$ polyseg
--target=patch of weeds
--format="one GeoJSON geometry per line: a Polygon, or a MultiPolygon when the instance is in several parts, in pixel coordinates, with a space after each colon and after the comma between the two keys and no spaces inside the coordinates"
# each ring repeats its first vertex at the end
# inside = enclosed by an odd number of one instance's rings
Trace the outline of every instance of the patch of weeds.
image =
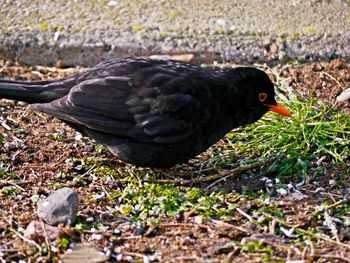
{"type": "Polygon", "coordinates": [[[110,160],[100,157],[94,157],[85,159],[79,158],[73,158],[73,164],[75,165],[74,169],[80,172],[85,172],[94,167],[97,167],[103,165],[110,166],[110,160]]]}
{"type": "Polygon", "coordinates": [[[210,195],[204,195],[199,189],[195,188],[190,189],[168,185],[163,185],[148,183],[137,185],[129,183],[120,193],[120,197],[116,197],[121,205],[121,209],[125,215],[133,217],[136,221],[158,216],[162,214],[169,216],[173,216],[180,212],[195,207],[199,214],[209,217],[218,216],[220,217],[226,215],[232,211],[227,209],[224,194],[213,193],[210,195]]]}
{"type": "Polygon", "coordinates": [[[169,34],[167,32],[162,31],[160,32],[160,36],[162,39],[166,39],[164,38],[168,37],[169,34]]]}
{"type": "Polygon", "coordinates": [[[176,214],[181,208],[187,207],[186,196],[184,196],[179,187],[175,187],[168,185],[161,185],[146,183],[142,185],[136,185],[129,183],[123,190],[120,197],[118,199],[119,203],[122,204],[122,210],[126,215],[134,217],[137,220],[141,219],[145,219],[151,216],[157,216],[162,213],[168,216],[172,216],[176,214]]]}
{"type": "Polygon", "coordinates": [[[274,249],[266,244],[261,240],[255,240],[257,241],[252,241],[248,242],[243,245],[242,250],[243,252],[252,253],[256,253],[263,254],[261,259],[265,261],[263,262],[270,262],[272,256],[274,252],[274,249]]]}
{"type": "Polygon", "coordinates": [[[132,217],[136,221],[150,219],[157,217],[161,214],[168,216],[174,216],[182,211],[186,211],[190,209],[195,209],[196,213],[206,218],[219,218],[223,220],[231,220],[234,211],[236,207],[236,201],[239,195],[235,195],[218,192],[213,192],[209,194],[204,194],[199,188],[190,188],[178,187],[171,185],[162,185],[150,183],[132,183],[130,182],[124,189],[113,193],[113,198],[117,199],[117,200],[120,205],[118,211],[122,211],[124,215],[132,217]]]}
{"type": "MultiPolygon", "coordinates": [[[[108,158],[95,157],[91,158],[83,159],[77,158],[72,160],[75,166],[74,169],[81,174],[83,174],[89,171],[92,174],[103,178],[107,178],[112,177],[116,179],[128,180],[128,168],[112,165],[111,161],[108,158]]],[[[132,174],[135,175],[138,170],[136,169],[130,169],[132,174]]]]}
{"type": "Polygon", "coordinates": [[[307,26],[305,29],[305,30],[308,34],[312,35],[316,33],[316,30],[313,26],[309,25],[311,26],[307,26]]]}
{"type": "Polygon", "coordinates": [[[69,239],[68,239],[64,237],[60,238],[60,239],[58,243],[59,247],[65,250],[67,249],[70,243],[69,239]]]}
{"type": "Polygon", "coordinates": [[[282,212],[273,206],[268,206],[270,207],[262,207],[260,210],[260,212],[264,214],[268,214],[276,218],[282,218],[280,219],[284,218],[284,216],[282,212]]]}
{"type": "Polygon", "coordinates": [[[215,33],[220,34],[226,34],[227,31],[228,30],[223,27],[220,27],[216,29],[215,32],[215,33]]]}
{"type": "Polygon", "coordinates": [[[308,170],[311,165],[311,161],[313,157],[306,156],[297,152],[292,151],[287,153],[286,158],[282,158],[276,163],[271,166],[260,175],[275,173],[281,176],[295,174],[297,174],[303,177],[303,178],[307,176],[307,174],[308,170]]]}
{"type": "Polygon", "coordinates": [[[0,168],[0,177],[1,179],[5,179],[9,178],[12,179],[18,179],[18,177],[15,173],[7,171],[6,169],[2,168],[0,168]]]}
{"type": "Polygon", "coordinates": [[[349,170],[348,169],[344,169],[340,170],[339,168],[338,173],[339,177],[337,179],[337,186],[340,187],[346,187],[347,185],[347,181],[349,173],[349,170]]]}
{"type": "Polygon", "coordinates": [[[0,143],[3,143],[4,139],[4,137],[2,133],[0,133],[0,143]]]}
{"type": "Polygon", "coordinates": [[[225,194],[221,193],[216,193],[214,192],[209,195],[204,195],[197,199],[193,207],[195,207],[198,213],[203,216],[210,218],[217,217],[224,220],[227,219],[229,220],[231,218],[236,207],[236,206],[235,202],[231,203],[230,199],[230,195],[225,194]]]}
{"type": "Polygon", "coordinates": [[[290,175],[305,176],[310,167],[312,162],[324,156],[329,159],[338,164],[344,163],[349,158],[350,140],[350,116],[343,114],[339,114],[334,111],[327,105],[314,99],[308,100],[297,100],[289,102],[288,106],[293,113],[293,117],[289,119],[281,117],[272,113],[267,113],[261,120],[246,127],[243,131],[235,132],[231,132],[227,137],[229,141],[229,146],[226,150],[242,156],[256,157],[281,156],[281,158],[270,168],[282,175],[290,175]]]}
{"type": "Polygon", "coordinates": [[[108,152],[106,147],[104,145],[94,144],[94,150],[99,153],[106,153],[108,152]]]}
{"type": "Polygon", "coordinates": [[[183,14],[180,14],[182,13],[176,10],[172,10],[168,12],[168,16],[171,20],[175,20],[176,19],[183,14]]]}
{"type": "Polygon", "coordinates": [[[0,156],[0,162],[2,162],[6,161],[10,159],[8,155],[4,153],[1,153],[0,156]]]}
{"type": "Polygon", "coordinates": [[[60,142],[64,141],[63,135],[58,133],[53,133],[52,136],[55,141],[59,141],[60,142]]]}
{"type": "MultiPolygon", "coordinates": [[[[349,222],[347,222],[348,226],[350,224],[348,214],[349,216],[350,210],[350,204],[349,200],[342,200],[335,203],[330,204],[326,203],[324,203],[320,206],[317,207],[316,211],[313,215],[315,219],[322,220],[322,219],[326,221],[326,219],[324,218],[326,214],[331,215],[332,215],[333,219],[335,218],[339,218],[346,219],[344,220],[349,222]]],[[[342,223],[340,222],[338,221],[338,223],[342,223]]]]}
{"type": "Polygon", "coordinates": [[[64,30],[64,26],[57,23],[56,22],[53,26],[54,30],[57,32],[62,32],[64,30]]]}
{"type": "Polygon", "coordinates": [[[65,180],[71,180],[75,178],[76,177],[75,175],[71,173],[68,173],[61,171],[59,172],[58,172],[56,176],[57,176],[58,179],[65,180]]]}
{"type": "Polygon", "coordinates": [[[42,32],[47,32],[49,29],[49,24],[46,22],[40,22],[38,25],[39,30],[42,32]]]}
{"type": "Polygon", "coordinates": [[[84,186],[88,186],[91,182],[91,181],[86,179],[80,178],[78,178],[75,182],[77,186],[83,187],[84,186]]]}
{"type": "Polygon", "coordinates": [[[86,218],[80,217],[78,216],[75,224],[74,229],[79,231],[84,230],[89,230],[93,229],[98,230],[102,230],[104,231],[108,229],[109,228],[105,226],[99,222],[95,220],[89,220],[86,218]]]}
{"type": "Polygon", "coordinates": [[[132,32],[135,33],[139,32],[145,29],[145,26],[142,24],[134,24],[130,27],[132,28],[132,32]]]}
{"type": "Polygon", "coordinates": [[[54,190],[57,190],[63,187],[63,186],[60,182],[52,181],[51,185],[54,190]]]}
{"type": "Polygon", "coordinates": [[[299,40],[301,37],[301,33],[299,32],[293,32],[291,36],[292,40],[299,40]]]}
{"type": "Polygon", "coordinates": [[[114,178],[121,178],[120,169],[106,166],[100,166],[93,169],[93,174],[98,175],[96,176],[110,177],[110,176],[114,178]]]}
{"type": "Polygon", "coordinates": [[[5,186],[0,189],[0,197],[1,195],[10,196],[14,196],[20,194],[20,190],[17,187],[13,186],[5,186]]]}

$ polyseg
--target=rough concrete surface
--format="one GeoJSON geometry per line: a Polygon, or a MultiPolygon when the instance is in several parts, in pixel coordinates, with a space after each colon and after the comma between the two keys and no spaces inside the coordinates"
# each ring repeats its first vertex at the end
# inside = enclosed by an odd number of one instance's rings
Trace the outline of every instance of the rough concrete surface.
{"type": "Polygon", "coordinates": [[[287,1],[273,0],[176,0],[169,1],[149,0],[67,0],[0,0],[0,56],[12,59],[17,59],[30,64],[52,64],[61,59],[65,65],[80,65],[89,66],[110,58],[136,55],[194,53],[196,62],[229,61],[240,63],[256,63],[266,62],[271,64],[296,60],[328,60],[334,58],[339,58],[350,61],[350,0],[291,0],[287,1]]]}

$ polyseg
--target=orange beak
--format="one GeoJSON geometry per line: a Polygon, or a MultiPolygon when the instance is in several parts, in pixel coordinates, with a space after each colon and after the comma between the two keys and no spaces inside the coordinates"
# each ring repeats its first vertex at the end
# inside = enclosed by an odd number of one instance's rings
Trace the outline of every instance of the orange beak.
{"type": "Polygon", "coordinates": [[[276,104],[278,105],[267,105],[269,109],[270,110],[277,113],[287,117],[291,117],[292,115],[291,113],[286,107],[279,103],[276,104]]]}

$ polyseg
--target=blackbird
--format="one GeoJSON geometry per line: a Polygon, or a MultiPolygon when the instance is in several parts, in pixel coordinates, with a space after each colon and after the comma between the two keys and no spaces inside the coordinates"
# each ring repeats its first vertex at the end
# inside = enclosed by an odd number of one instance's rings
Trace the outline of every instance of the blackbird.
{"type": "Polygon", "coordinates": [[[255,68],[245,67],[215,70],[210,70],[188,63],[172,60],[144,58],[123,58],[100,63],[89,70],[63,79],[35,82],[0,80],[0,98],[12,99],[31,103],[32,108],[56,117],[83,134],[87,135],[108,148],[110,152],[125,162],[145,167],[168,167],[186,161],[204,151],[234,128],[255,122],[270,110],[286,116],[291,116],[290,112],[274,99],[274,86],[266,73],[255,68]]]}

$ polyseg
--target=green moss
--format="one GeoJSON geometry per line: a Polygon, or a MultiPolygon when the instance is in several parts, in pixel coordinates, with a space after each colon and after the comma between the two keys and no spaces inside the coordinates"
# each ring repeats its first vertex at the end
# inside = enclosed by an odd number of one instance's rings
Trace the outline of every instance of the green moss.
{"type": "Polygon", "coordinates": [[[293,40],[297,40],[301,38],[301,33],[300,32],[296,32],[296,31],[292,33],[291,37],[293,40]]]}
{"type": "Polygon", "coordinates": [[[310,34],[311,35],[316,33],[316,30],[313,26],[309,25],[311,26],[307,26],[305,29],[306,33],[310,34]]]}
{"type": "Polygon", "coordinates": [[[63,187],[63,185],[59,182],[53,181],[51,184],[52,188],[55,190],[57,190],[63,187]]]}
{"type": "Polygon", "coordinates": [[[140,31],[145,29],[145,26],[142,24],[133,24],[132,27],[132,32],[135,33],[139,32],[140,31]]]}
{"type": "Polygon", "coordinates": [[[168,16],[171,20],[175,20],[176,19],[180,16],[181,16],[181,12],[180,12],[177,10],[171,10],[170,12],[169,10],[168,16]]]}
{"type": "Polygon", "coordinates": [[[58,133],[53,133],[52,135],[53,139],[57,141],[62,141],[60,142],[64,141],[63,135],[58,133]]]}
{"type": "Polygon", "coordinates": [[[0,189],[0,196],[3,195],[9,196],[13,196],[19,194],[20,192],[20,191],[17,187],[13,186],[6,186],[0,189]]]}
{"type": "Polygon", "coordinates": [[[60,25],[57,23],[55,23],[53,27],[55,31],[60,32],[62,32],[64,30],[64,26],[60,25]]]}
{"type": "Polygon", "coordinates": [[[0,168],[0,179],[10,178],[13,179],[18,179],[18,176],[14,173],[10,172],[3,168],[0,168]]]}
{"type": "Polygon", "coordinates": [[[47,32],[49,29],[49,24],[46,22],[40,22],[38,25],[39,30],[42,32],[47,32]]]}
{"type": "Polygon", "coordinates": [[[164,38],[168,37],[168,33],[163,31],[160,32],[160,37],[163,38],[164,38]]]}
{"type": "Polygon", "coordinates": [[[218,28],[214,31],[218,34],[225,34],[227,32],[225,28],[221,27],[218,28]]]}

